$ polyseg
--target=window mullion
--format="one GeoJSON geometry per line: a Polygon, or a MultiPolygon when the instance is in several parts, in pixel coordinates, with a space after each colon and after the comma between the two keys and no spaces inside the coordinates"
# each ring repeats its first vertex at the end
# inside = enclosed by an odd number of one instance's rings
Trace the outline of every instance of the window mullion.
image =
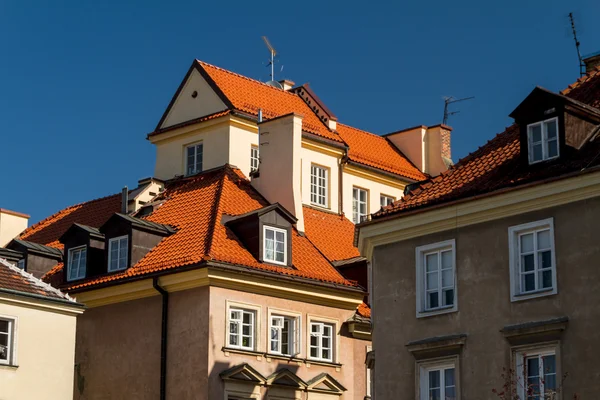
{"type": "Polygon", "coordinates": [[[538,254],[537,235],[537,231],[533,231],[533,245],[534,267],[534,274],[535,290],[539,289],[539,284],[538,279],[539,271],[538,254]]]}
{"type": "Polygon", "coordinates": [[[437,267],[438,279],[438,307],[442,307],[443,301],[443,292],[442,283],[443,285],[442,276],[442,262],[441,258],[442,256],[441,251],[437,251],[437,259],[438,263],[437,267]]]}

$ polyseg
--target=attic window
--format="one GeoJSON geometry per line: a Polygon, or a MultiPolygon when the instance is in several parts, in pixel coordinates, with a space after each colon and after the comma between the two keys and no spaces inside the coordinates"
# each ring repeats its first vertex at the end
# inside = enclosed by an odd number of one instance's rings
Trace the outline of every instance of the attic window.
{"type": "Polygon", "coordinates": [[[128,254],[128,236],[123,236],[115,238],[109,240],[109,250],[108,271],[111,272],[125,269],[127,268],[128,254]]]}
{"type": "Polygon", "coordinates": [[[539,162],[556,158],[559,156],[558,135],[558,118],[556,117],[536,123],[527,126],[527,130],[529,157],[529,164],[533,164],[539,162]]]}
{"type": "Polygon", "coordinates": [[[22,270],[25,270],[25,259],[23,258],[24,259],[20,259],[17,264],[17,267],[22,270]]]}
{"type": "Polygon", "coordinates": [[[67,275],[68,281],[71,281],[85,278],[86,272],[87,250],[86,246],[80,246],[75,248],[69,249],[68,254],[68,262],[67,275]]]}
{"type": "Polygon", "coordinates": [[[264,261],[276,264],[287,265],[287,230],[264,225],[263,230],[264,239],[263,242],[263,257],[264,261]]]}

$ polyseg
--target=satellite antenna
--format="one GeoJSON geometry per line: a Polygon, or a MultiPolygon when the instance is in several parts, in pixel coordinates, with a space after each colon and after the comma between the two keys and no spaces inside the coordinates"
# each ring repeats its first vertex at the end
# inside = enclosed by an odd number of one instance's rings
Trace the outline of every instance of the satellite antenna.
{"type": "Polygon", "coordinates": [[[270,53],[270,60],[268,64],[266,65],[271,67],[271,71],[270,78],[271,78],[266,84],[273,86],[280,89],[283,89],[282,85],[279,82],[275,81],[274,72],[275,57],[277,53],[273,46],[271,44],[266,36],[262,36],[262,38],[270,53]]]}
{"type": "Polygon", "coordinates": [[[457,99],[452,96],[449,96],[444,98],[444,107],[443,124],[447,124],[448,119],[451,115],[455,115],[461,111],[448,111],[448,106],[453,103],[469,100],[474,98],[474,96],[469,97],[465,98],[457,99]]]}
{"type": "Polygon", "coordinates": [[[585,72],[585,65],[582,59],[582,57],[580,51],[580,42],[578,41],[577,34],[574,21],[573,13],[571,12],[570,11],[569,15],[572,31],[575,42],[577,54],[578,56],[580,73],[580,77],[584,76],[585,72]]]}

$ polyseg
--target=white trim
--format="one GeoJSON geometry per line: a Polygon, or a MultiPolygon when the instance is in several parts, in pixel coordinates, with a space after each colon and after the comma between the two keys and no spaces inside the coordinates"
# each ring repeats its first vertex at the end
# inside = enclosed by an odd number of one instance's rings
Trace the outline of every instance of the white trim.
{"type": "Polygon", "coordinates": [[[255,145],[251,145],[250,164],[250,172],[258,170],[260,164],[259,147],[255,145]],[[254,157],[254,152],[256,152],[256,157],[254,157]],[[254,161],[257,161],[255,162],[256,166],[254,166],[254,161]]]}
{"type": "Polygon", "coordinates": [[[336,325],[326,322],[312,321],[308,324],[309,332],[308,341],[307,345],[308,351],[308,358],[312,360],[328,362],[333,362],[334,358],[335,337],[336,325]],[[313,336],[317,337],[318,342],[316,348],[318,356],[312,356],[311,352],[313,347],[311,343],[311,340],[313,336]],[[323,342],[325,338],[329,338],[329,347],[323,347],[323,342]],[[327,350],[329,351],[329,357],[323,357],[323,351],[327,350]],[[330,331],[330,335],[328,337],[325,333],[326,328],[330,331]],[[319,328],[317,332],[313,332],[313,327],[319,328]]]}
{"type": "MultiPolygon", "coordinates": [[[[119,271],[127,269],[129,260],[129,239],[128,235],[121,236],[109,239],[108,248],[108,260],[107,271],[112,272],[119,271]],[[126,253],[124,265],[122,266],[117,262],[117,268],[111,268],[112,260],[112,247],[114,243],[117,243],[118,249],[118,253],[122,252],[121,251],[121,246],[120,241],[126,238],[126,253]]],[[[117,261],[122,260],[118,256],[117,261]]]]}
{"type": "Polygon", "coordinates": [[[394,196],[390,196],[382,193],[380,193],[380,206],[383,207],[391,204],[396,201],[396,198],[394,196]],[[382,200],[386,199],[385,200],[385,201],[382,200]]]}
{"type": "Polygon", "coordinates": [[[527,134],[528,156],[529,165],[557,158],[560,156],[560,151],[559,128],[558,117],[554,117],[549,119],[541,121],[527,125],[527,134]],[[541,144],[542,150],[542,158],[539,160],[533,160],[533,144],[531,140],[531,128],[536,126],[541,126],[541,142],[535,142],[541,144]],[[547,125],[551,121],[555,122],[556,130],[556,135],[557,155],[550,157],[547,155],[548,149],[547,125]]]}
{"type": "MultiPolygon", "coordinates": [[[[68,249],[68,254],[67,277],[67,281],[73,281],[85,278],[87,274],[87,245],[83,245],[68,249]],[[85,252],[86,260],[83,267],[83,274],[84,275],[80,276],[81,268],[78,263],[77,273],[79,274],[73,278],[71,278],[71,273],[73,257],[73,252],[82,250],[86,251],[85,252]]],[[[81,263],[81,254],[78,262],[81,263]]]]}
{"type": "MultiPolygon", "coordinates": [[[[509,255],[509,263],[511,302],[520,301],[529,299],[557,294],[557,283],[556,252],[554,238],[554,231],[553,218],[546,219],[510,227],[508,228],[509,255]],[[538,289],[536,284],[536,291],[522,292],[520,289],[521,284],[520,279],[520,262],[519,239],[520,236],[527,233],[533,233],[545,229],[549,229],[550,235],[550,242],[552,269],[552,287],[547,289],[538,289]]],[[[538,282],[538,261],[535,252],[534,254],[535,266],[535,281],[538,282]]]]}
{"type": "MultiPolygon", "coordinates": [[[[555,373],[556,379],[555,383],[558,389],[560,386],[560,380],[562,376],[560,367],[560,363],[558,343],[550,344],[532,346],[522,346],[513,349],[515,372],[516,370],[516,389],[521,399],[526,399],[526,375],[524,362],[525,358],[542,357],[551,355],[555,355],[555,373]]],[[[540,362],[540,374],[544,373],[542,364],[540,362]]],[[[542,380],[542,389],[543,387],[543,378],[542,380]]]]}
{"type": "Polygon", "coordinates": [[[370,193],[369,189],[367,189],[357,186],[352,186],[352,221],[356,224],[360,223],[363,219],[369,215],[369,203],[370,193]],[[360,192],[365,192],[365,200],[364,202],[360,200],[360,192]],[[360,211],[361,204],[365,204],[365,212],[364,216],[360,211]],[[357,194],[357,196],[354,195],[357,194]]]}
{"type": "Polygon", "coordinates": [[[267,311],[268,325],[267,334],[267,353],[270,354],[297,357],[301,354],[302,348],[301,344],[302,342],[302,314],[300,313],[268,307],[267,311]],[[271,350],[271,338],[272,318],[274,317],[281,317],[291,319],[294,321],[294,325],[292,335],[292,348],[289,354],[284,354],[271,350]]]}
{"type": "Polygon", "coordinates": [[[312,360],[317,361],[339,363],[339,352],[338,350],[340,345],[339,340],[338,327],[341,326],[339,320],[327,317],[308,314],[307,313],[306,333],[306,357],[309,362],[312,360]],[[319,323],[333,326],[332,327],[332,341],[331,354],[332,352],[331,360],[326,360],[319,357],[311,357],[310,352],[311,323],[319,323]]]}
{"type": "Polygon", "coordinates": [[[329,168],[312,163],[311,162],[310,187],[310,199],[311,204],[316,206],[325,208],[329,208],[329,168]],[[320,195],[319,190],[324,189],[324,195],[320,195]],[[320,185],[321,181],[323,181],[323,185],[320,185]],[[321,203],[320,198],[324,199],[321,203]],[[321,177],[321,171],[324,174],[321,177]],[[312,189],[316,189],[315,193],[312,189]],[[313,202],[313,195],[315,199],[313,202]]]}
{"type": "Polygon", "coordinates": [[[6,360],[0,360],[0,365],[17,365],[17,331],[18,317],[5,315],[0,315],[0,320],[8,322],[7,342],[8,352],[8,356],[6,360]]]}
{"type": "Polygon", "coordinates": [[[429,400],[429,371],[440,371],[440,398],[445,399],[445,393],[443,397],[441,389],[443,387],[445,392],[445,382],[444,371],[450,369],[454,369],[454,383],[455,395],[454,399],[460,399],[460,394],[458,357],[454,356],[455,357],[433,360],[429,360],[417,363],[416,367],[418,376],[416,377],[417,387],[416,397],[420,400],[429,400]]]}
{"type": "Polygon", "coordinates": [[[263,225],[263,251],[262,255],[263,261],[274,264],[283,265],[287,265],[288,255],[288,231],[285,229],[279,228],[269,225],[263,225]],[[284,234],[283,251],[283,261],[276,261],[276,244],[277,243],[276,236],[275,232],[280,232],[284,234]],[[273,246],[273,259],[268,259],[266,256],[266,244],[267,246],[266,231],[270,230],[274,231],[273,246]]]}
{"type": "Polygon", "coordinates": [[[184,146],[184,152],[183,156],[184,160],[184,176],[189,176],[194,175],[203,171],[204,167],[203,159],[204,153],[203,141],[199,141],[199,142],[188,144],[184,146]],[[194,147],[194,170],[190,172],[188,171],[189,167],[188,160],[188,149],[194,147]],[[201,158],[198,163],[198,153],[197,149],[198,145],[202,147],[201,158]],[[200,163],[200,169],[197,168],[200,163]]]}
{"type": "Polygon", "coordinates": [[[416,307],[416,317],[420,318],[435,315],[454,312],[458,310],[458,294],[456,259],[456,248],[455,239],[435,243],[416,247],[415,252],[416,278],[416,292],[417,296],[416,307]],[[440,253],[448,250],[452,252],[451,258],[453,275],[454,293],[453,305],[449,306],[442,305],[442,271],[438,270],[438,290],[441,292],[438,300],[441,304],[435,308],[427,309],[426,304],[426,291],[425,287],[426,281],[426,275],[424,259],[426,255],[436,252],[440,253]]]}
{"type": "MultiPolygon", "coordinates": [[[[238,349],[254,351],[260,351],[260,347],[261,317],[261,306],[237,302],[226,300],[226,316],[225,320],[226,324],[225,329],[225,343],[224,347],[238,349]],[[251,338],[252,343],[251,346],[242,346],[241,342],[237,345],[230,345],[230,325],[231,311],[238,311],[251,313],[253,316],[251,338]]],[[[240,323],[238,327],[239,337],[242,338],[242,326],[240,323]]]]}

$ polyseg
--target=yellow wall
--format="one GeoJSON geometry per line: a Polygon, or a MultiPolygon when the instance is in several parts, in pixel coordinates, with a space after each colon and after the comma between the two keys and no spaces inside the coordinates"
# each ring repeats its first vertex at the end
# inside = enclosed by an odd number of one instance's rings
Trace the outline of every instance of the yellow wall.
{"type": "Polygon", "coordinates": [[[383,194],[394,197],[397,200],[401,198],[403,194],[403,188],[396,187],[372,180],[362,176],[358,176],[353,173],[349,173],[347,168],[345,169],[343,175],[343,210],[348,219],[352,220],[352,213],[353,187],[355,186],[369,190],[369,203],[368,205],[369,213],[374,213],[380,209],[380,195],[383,194]]]}
{"type": "Polygon", "coordinates": [[[304,147],[301,149],[302,167],[302,202],[305,204],[311,204],[311,166],[313,163],[319,166],[328,168],[328,209],[337,213],[339,209],[338,199],[339,185],[339,158],[319,152],[304,147]]]}
{"type": "Polygon", "coordinates": [[[9,211],[0,209],[0,247],[3,247],[7,244],[24,230],[27,228],[28,216],[23,215],[16,215],[9,211]]]}
{"type": "Polygon", "coordinates": [[[249,177],[250,169],[250,164],[251,146],[253,145],[258,146],[258,137],[256,125],[243,127],[232,124],[229,131],[230,138],[229,141],[229,163],[236,166],[243,172],[246,177],[249,177]]]}
{"type": "Polygon", "coordinates": [[[36,307],[31,304],[19,304],[9,298],[0,297],[0,316],[16,319],[15,328],[16,350],[15,359],[18,368],[0,365],[0,399],[5,400],[37,399],[52,400],[72,399],[73,393],[76,316],[72,314],[58,312],[36,307]]]}

